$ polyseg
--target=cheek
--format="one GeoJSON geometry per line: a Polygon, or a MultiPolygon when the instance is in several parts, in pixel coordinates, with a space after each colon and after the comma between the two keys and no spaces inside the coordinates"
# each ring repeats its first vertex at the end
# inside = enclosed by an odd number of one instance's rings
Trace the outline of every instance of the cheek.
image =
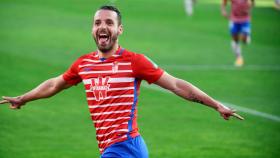
{"type": "Polygon", "coordinates": [[[92,29],[92,32],[91,32],[94,36],[96,34],[97,30],[94,26],[92,29]]]}
{"type": "Polygon", "coordinates": [[[111,30],[112,34],[117,35],[119,34],[119,30],[116,28],[112,28],[111,30]]]}

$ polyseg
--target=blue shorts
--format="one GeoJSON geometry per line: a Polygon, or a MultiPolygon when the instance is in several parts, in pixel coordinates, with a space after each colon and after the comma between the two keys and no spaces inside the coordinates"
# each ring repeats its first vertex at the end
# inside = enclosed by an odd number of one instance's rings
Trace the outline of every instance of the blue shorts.
{"type": "Polygon", "coordinates": [[[242,34],[248,36],[250,35],[251,31],[251,29],[250,22],[248,21],[240,23],[238,23],[230,21],[229,27],[230,29],[231,35],[235,35],[242,34]]]}
{"type": "Polygon", "coordinates": [[[100,158],[148,158],[148,151],[145,143],[142,137],[140,136],[138,136],[134,138],[130,138],[127,140],[122,142],[116,143],[108,147],[103,153],[100,158]]]}

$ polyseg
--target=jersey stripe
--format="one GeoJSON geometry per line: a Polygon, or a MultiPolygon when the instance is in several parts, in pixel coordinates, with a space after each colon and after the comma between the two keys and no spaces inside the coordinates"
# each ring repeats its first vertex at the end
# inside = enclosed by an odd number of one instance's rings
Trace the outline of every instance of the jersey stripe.
{"type": "MultiPolygon", "coordinates": [[[[108,115],[101,115],[95,116],[91,115],[91,117],[93,120],[97,120],[110,119],[114,119],[120,117],[129,117],[130,116],[129,113],[125,112],[127,113],[116,113],[108,115]]],[[[103,111],[99,111],[99,113],[105,112],[103,111]]],[[[113,123],[119,122],[117,121],[113,123]]],[[[108,122],[103,122],[106,123],[108,122]]],[[[124,110],[123,108],[122,110],[124,110]]]]}
{"type": "Polygon", "coordinates": [[[108,133],[104,134],[99,134],[95,136],[99,137],[105,137],[111,134],[119,132],[128,132],[128,129],[121,129],[117,130],[114,130],[108,133]]]}
{"type": "Polygon", "coordinates": [[[104,126],[100,127],[98,127],[97,126],[96,131],[102,130],[106,130],[112,128],[119,127],[121,125],[125,125],[129,123],[125,122],[120,124],[115,124],[110,126],[102,127],[104,126]]]}
{"type": "MultiPolygon", "coordinates": [[[[135,78],[129,77],[123,77],[121,78],[110,78],[108,82],[111,83],[116,83],[129,82],[133,82],[135,78]]],[[[92,84],[91,79],[84,79],[83,82],[85,84],[91,84],[91,82],[92,84]]]]}
{"type": "Polygon", "coordinates": [[[117,114],[122,113],[132,112],[130,111],[132,110],[122,110],[120,111],[116,111],[106,112],[96,113],[92,113],[91,116],[98,116],[103,115],[114,114],[119,113],[117,114]]]}
{"type": "Polygon", "coordinates": [[[95,109],[96,108],[101,108],[114,106],[127,105],[131,105],[134,103],[132,102],[123,102],[119,103],[115,103],[109,104],[95,105],[89,105],[89,108],[95,109]]]}
{"type": "MultiPolygon", "coordinates": [[[[121,98],[134,97],[134,95],[120,95],[118,96],[108,96],[104,98],[104,100],[109,99],[117,98],[121,98]]],[[[96,100],[96,98],[94,97],[87,97],[87,100],[96,100]]]]}
{"type": "MultiPolygon", "coordinates": [[[[79,72],[79,75],[92,74],[101,74],[106,73],[104,74],[109,73],[114,73],[112,70],[108,70],[110,71],[89,71],[79,72]]],[[[128,73],[133,71],[131,70],[119,70],[115,72],[116,73],[128,73]]]]}
{"type": "Polygon", "coordinates": [[[95,123],[111,122],[112,122],[123,119],[128,119],[131,117],[119,117],[117,118],[113,119],[109,119],[97,120],[92,121],[95,123]]]}
{"type": "Polygon", "coordinates": [[[102,61],[98,59],[98,60],[87,59],[83,59],[83,61],[85,61],[95,63],[100,63],[102,61]]]}
{"type": "MultiPolygon", "coordinates": [[[[113,66],[113,63],[103,63],[101,64],[83,64],[79,65],[79,68],[85,67],[89,67],[96,66],[94,67],[107,66],[113,66]]],[[[120,66],[124,66],[122,65],[127,66],[131,65],[131,62],[120,62],[116,63],[120,66]]]]}
{"type": "Polygon", "coordinates": [[[123,136],[118,138],[111,140],[113,139],[109,139],[104,141],[98,141],[99,144],[103,144],[112,142],[116,142],[117,140],[126,139],[127,137],[127,135],[125,135],[123,136]]]}

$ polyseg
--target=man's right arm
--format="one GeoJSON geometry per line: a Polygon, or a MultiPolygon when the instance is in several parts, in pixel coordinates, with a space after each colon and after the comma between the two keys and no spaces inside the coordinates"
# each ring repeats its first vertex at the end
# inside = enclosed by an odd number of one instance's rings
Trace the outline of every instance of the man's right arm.
{"type": "Polygon", "coordinates": [[[18,109],[26,103],[31,101],[43,98],[47,98],[52,96],[56,94],[62,90],[67,88],[71,87],[63,78],[61,74],[60,76],[53,78],[47,80],[42,83],[38,86],[32,90],[20,96],[14,97],[8,97],[2,96],[3,100],[1,102],[0,100],[0,104],[6,103],[10,103],[11,104],[10,108],[13,109],[18,109]]]}

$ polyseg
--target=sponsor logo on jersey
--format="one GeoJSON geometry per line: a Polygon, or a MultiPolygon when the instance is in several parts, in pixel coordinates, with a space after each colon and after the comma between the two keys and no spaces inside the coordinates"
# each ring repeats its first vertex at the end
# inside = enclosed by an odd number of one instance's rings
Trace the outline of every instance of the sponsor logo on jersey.
{"type": "Polygon", "coordinates": [[[109,90],[110,84],[108,82],[110,78],[111,77],[107,77],[103,78],[100,76],[97,78],[91,79],[91,82],[90,91],[92,91],[95,97],[96,102],[97,101],[104,100],[107,96],[107,91],[109,90]]]}

